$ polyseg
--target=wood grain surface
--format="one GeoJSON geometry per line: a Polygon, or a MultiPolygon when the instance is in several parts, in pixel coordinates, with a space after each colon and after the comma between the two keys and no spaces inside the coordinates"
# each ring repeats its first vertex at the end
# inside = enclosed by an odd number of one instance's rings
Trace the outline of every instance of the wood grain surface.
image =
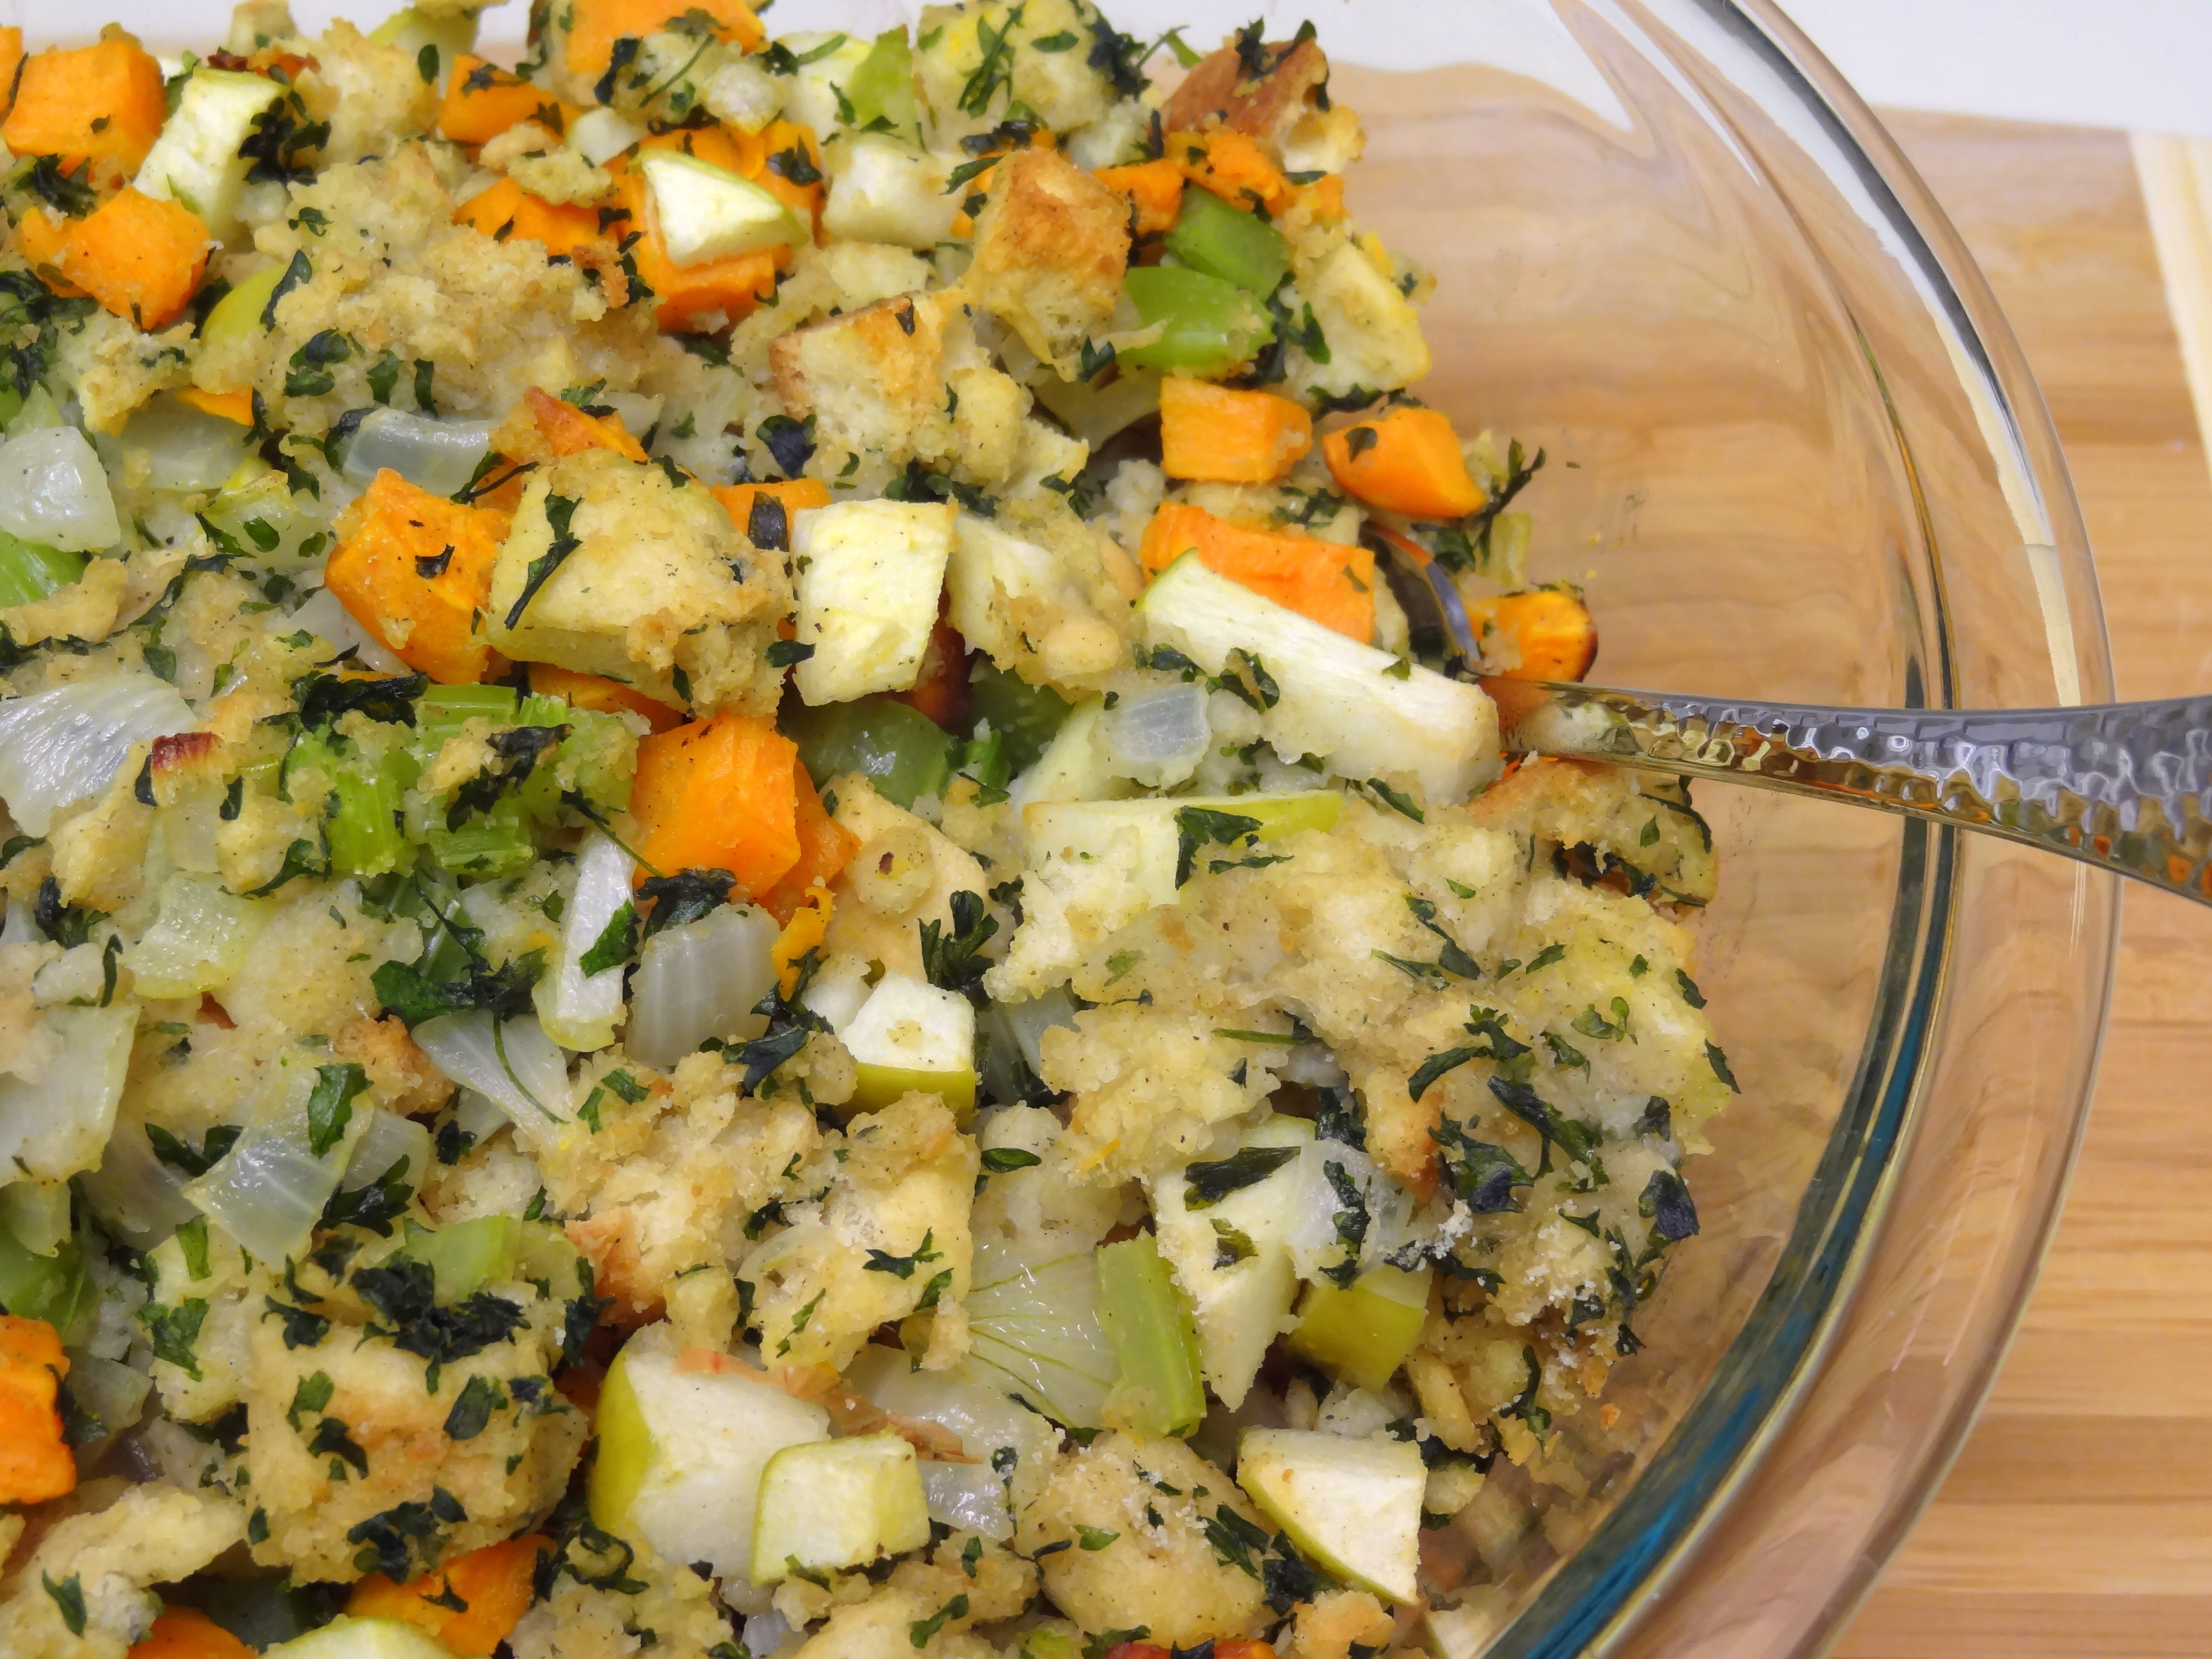
{"type": "MultiPolygon", "coordinates": [[[[1933,1504],[1833,1652],[1841,1659],[1960,1659],[2199,1655],[2212,1652],[2212,910],[2136,888],[2126,894],[2114,1007],[2092,1119],[2055,1243],[2014,1346],[1980,1422],[1933,1504]]],[[[1961,230],[2011,320],[2055,417],[2094,547],[2122,698],[2212,691],[2212,482],[2125,134],[1893,113],[1890,126],[1961,230]]]]}

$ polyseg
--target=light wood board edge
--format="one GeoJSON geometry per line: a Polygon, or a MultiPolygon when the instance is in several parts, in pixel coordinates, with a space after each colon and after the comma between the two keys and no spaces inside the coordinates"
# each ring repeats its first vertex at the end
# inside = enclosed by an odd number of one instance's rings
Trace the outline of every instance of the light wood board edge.
{"type": "Polygon", "coordinates": [[[2131,134],[2131,147],[2200,434],[2212,433],[2212,140],[2163,134],[2131,134]]]}

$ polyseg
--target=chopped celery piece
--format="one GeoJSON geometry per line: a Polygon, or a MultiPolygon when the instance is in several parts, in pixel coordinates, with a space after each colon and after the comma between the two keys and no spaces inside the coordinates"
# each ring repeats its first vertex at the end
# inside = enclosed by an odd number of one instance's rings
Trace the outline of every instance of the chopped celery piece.
{"type": "Polygon", "coordinates": [[[1201,373],[1224,370],[1247,361],[1273,338],[1273,326],[1259,301],[1229,281],[1192,268],[1161,266],[1133,268],[1125,276],[1125,291],[1144,324],[1165,323],[1164,333],[1152,343],[1121,349],[1116,361],[1128,367],[1189,369],[1201,373]]]}
{"type": "Polygon", "coordinates": [[[0,1308],[13,1316],[41,1320],[55,1327],[65,1344],[82,1340],[96,1315],[99,1297],[85,1270],[83,1255],[78,1240],[64,1240],[52,1255],[34,1255],[7,1233],[0,1232],[0,1308]]]}
{"type": "Polygon", "coordinates": [[[340,768],[334,779],[335,809],[327,823],[327,838],[333,873],[367,877],[386,873],[410,860],[400,820],[407,768],[407,757],[397,752],[374,764],[362,758],[340,768]]]}
{"type": "Polygon", "coordinates": [[[514,1216],[502,1214],[480,1217],[418,1232],[409,1238],[403,1253],[433,1269],[436,1300],[443,1304],[459,1301],[487,1285],[507,1279],[514,1273],[520,1236],[526,1224],[514,1216]]]}
{"type": "Polygon", "coordinates": [[[904,26],[882,32],[845,84],[844,90],[854,113],[854,125],[865,129],[880,118],[897,131],[912,134],[918,125],[912,54],[904,26]]]}
{"type": "Polygon", "coordinates": [[[992,731],[1005,739],[1006,758],[1013,773],[1026,771],[1042,752],[1073,710],[1073,705],[1050,687],[1031,687],[1013,673],[998,668],[988,657],[979,656],[971,678],[969,714],[975,722],[988,721],[992,731]]]}
{"type": "Polygon", "coordinates": [[[937,1094],[954,1114],[957,1121],[964,1128],[973,1114],[978,1079],[973,1070],[955,1072],[927,1071],[860,1062],[856,1064],[857,1084],[854,1094],[838,1111],[846,1117],[891,1106],[910,1091],[937,1094]]]}
{"type": "Polygon", "coordinates": [[[1385,1266],[1364,1273],[1347,1289],[1316,1281],[1310,1286],[1299,1306],[1297,1323],[1287,1339],[1290,1349],[1344,1382],[1378,1393],[1400,1367],[1417,1340],[1425,1320],[1430,1271],[1410,1273],[1385,1266]]]}
{"type": "Polygon", "coordinates": [[[87,562],[82,554],[62,551],[0,532],[0,607],[10,607],[34,602],[80,579],[87,562]]]}
{"type": "Polygon", "coordinates": [[[432,756],[446,740],[459,734],[469,719],[482,717],[495,726],[518,724],[518,694],[506,686],[471,684],[434,685],[426,688],[417,705],[417,744],[432,756]]]}
{"type": "Polygon", "coordinates": [[[952,738],[921,713],[888,696],[873,696],[816,708],[793,707],[786,713],[783,729],[798,744],[802,763],[817,788],[836,776],[856,770],[867,777],[879,794],[904,808],[922,796],[941,795],[951,777],[952,738]]]}
{"type": "Polygon", "coordinates": [[[428,824],[425,839],[433,857],[440,867],[453,874],[483,878],[518,873],[532,863],[536,851],[521,802],[512,795],[499,799],[489,812],[471,816],[457,829],[447,829],[442,811],[428,824]]]}
{"type": "MultiPolygon", "coordinates": [[[[615,714],[576,709],[556,702],[560,713],[555,723],[567,723],[573,729],[558,750],[556,766],[573,766],[577,787],[594,807],[605,815],[627,810],[635,771],[637,739],[615,714]]],[[[553,773],[542,763],[539,769],[550,781],[553,773]]]]}
{"type": "Polygon", "coordinates": [[[1205,1413],[1205,1397],[1194,1322],[1152,1235],[1145,1234],[1102,1248],[1097,1254],[1100,1318],[1115,1351],[1118,1377],[1106,1408],[1109,1419],[1146,1437],[1181,1436],[1196,1427],[1205,1413]]]}
{"type": "Polygon", "coordinates": [[[1261,297],[1272,295],[1290,269],[1288,245],[1280,233],[1252,213],[1237,209],[1206,188],[1185,190],[1177,217],[1165,240],[1166,249],[1185,265],[1224,280],[1261,297]]]}

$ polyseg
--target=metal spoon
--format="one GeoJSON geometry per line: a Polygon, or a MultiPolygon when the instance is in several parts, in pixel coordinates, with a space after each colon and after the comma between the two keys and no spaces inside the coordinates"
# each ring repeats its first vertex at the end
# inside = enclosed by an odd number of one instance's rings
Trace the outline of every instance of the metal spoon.
{"type": "Polygon", "coordinates": [[[1418,574],[1393,560],[1394,590],[1432,616],[1461,659],[1454,672],[1480,684],[1497,703],[1507,752],[1599,758],[1612,763],[1837,799],[1993,834],[2113,871],[2199,902],[2212,904],[2212,696],[2038,710],[1875,710],[1778,704],[1730,698],[1651,693],[1480,675],[1474,633],[1450,577],[1433,564],[1418,574]]]}

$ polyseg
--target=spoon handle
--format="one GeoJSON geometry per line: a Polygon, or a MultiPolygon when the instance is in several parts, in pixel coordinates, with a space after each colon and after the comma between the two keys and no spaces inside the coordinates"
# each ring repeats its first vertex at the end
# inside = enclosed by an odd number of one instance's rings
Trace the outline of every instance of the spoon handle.
{"type": "Polygon", "coordinates": [[[1885,711],[1773,704],[1723,698],[1640,693],[1575,684],[1485,678],[1479,681],[1497,702],[1507,751],[1603,759],[1614,763],[1844,800],[1996,835],[2122,873],[2202,902],[2212,897],[2212,696],[2046,710],[1885,711]]]}

